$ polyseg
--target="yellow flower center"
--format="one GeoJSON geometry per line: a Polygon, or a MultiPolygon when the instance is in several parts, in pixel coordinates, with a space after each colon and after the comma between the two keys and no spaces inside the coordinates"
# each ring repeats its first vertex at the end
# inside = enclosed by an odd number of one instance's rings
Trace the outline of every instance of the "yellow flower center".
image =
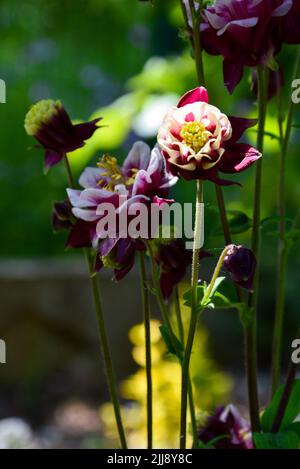
{"type": "Polygon", "coordinates": [[[186,122],[182,127],[180,132],[180,136],[182,137],[184,144],[192,148],[197,154],[201,149],[209,139],[210,135],[211,135],[209,131],[207,131],[203,123],[194,121],[195,122],[186,122]]]}
{"type": "Polygon", "coordinates": [[[60,100],[43,99],[45,100],[41,100],[32,106],[26,115],[24,125],[26,132],[30,135],[36,135],[40,129],[41,125],[49,122],[53,116],[57,114],[60,107],[62,106],[60,100]]]}

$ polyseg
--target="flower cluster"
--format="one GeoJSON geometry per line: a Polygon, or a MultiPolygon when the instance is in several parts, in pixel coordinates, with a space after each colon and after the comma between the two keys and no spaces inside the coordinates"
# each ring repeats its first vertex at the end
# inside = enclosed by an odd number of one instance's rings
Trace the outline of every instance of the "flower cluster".
{"type": "Polygon", "coordinates": [[[210,180],[221,185],[235,184],[234,182],[222,179],[218,175],[218,171],[235,174],[245,170],[257,160],[261,155],[258,150],[247,144],[237,143],[246,129],[256,124],[256,120],[233,117],[228,117],[216,107],[208,103],[208,95],[205,88],[200,87],[186,93],[179,101],[177,105],[169,110],[158,133],[158,142],[165,157],[169,168],[172,173],[185,179],[197,179],[210,180]]]}
{"type": "Polygon", "coordinates": [[[273,66],[274,58],[281,48],[283,43],[300,43],[300,30],[299,26],[300,16],[300,6],[298,0],[217,0],[214,5],[207,7],[203,12],[203,20],[201,27],[202,45],[209,54],[216,55],[222,55],[224,59],[223,65],[224,81],[229,91],[232,92],[243,76],[244,66],[252,66],[262,65],[273,66]]]}

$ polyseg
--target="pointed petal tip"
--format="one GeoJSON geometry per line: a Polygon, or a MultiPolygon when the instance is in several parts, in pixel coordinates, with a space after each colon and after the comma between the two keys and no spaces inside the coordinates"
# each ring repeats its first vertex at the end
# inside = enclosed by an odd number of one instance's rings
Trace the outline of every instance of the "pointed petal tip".
{"type": "Polygon", "coordinates": [[[205,87],[201,86],[190,90],[181,97],[177,105],[178,108],[182,107],[188,104],[191,104],[195,102],[204,102],[208,103],[209,99],[208,93],[205,87]]]}

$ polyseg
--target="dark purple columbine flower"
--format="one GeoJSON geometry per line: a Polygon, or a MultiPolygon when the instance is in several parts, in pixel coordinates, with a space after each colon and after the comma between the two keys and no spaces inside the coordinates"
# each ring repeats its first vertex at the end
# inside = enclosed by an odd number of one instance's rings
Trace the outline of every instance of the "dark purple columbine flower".
{"type": "Polygon", "coordinates": [[[73,125],[69,116],[60,101],[48,100],[41,100],[31,107],[25,118],[25,129],[28,134],[35,137],[38,141],[40,145],[45,151],[45,166],[46,170],[58,163],[66,153],[71,152],[83,146],[86,140],[90,138],[99,127],[96,125],[101,119],[100,117],[89,122],[73,125]]]}
{"type": "Polygon", "coordinates": [[[166,160],[171,172],[175,175],[180,176],[187,180],[194,179],[210,180],[221,185],[236,184],[233,182],[220,178],[218,172],[235,174],[245,170],[261,157],[260,152],[250,145],[238,142],[245,130],[255,125],[257,121],[253,119],[247,119],[235,117],[228,117],[215,106],[208,104],[208,95],[205,87],[199,87],[186,93],[179,101],[176,107],[171,108],[166,115],[158,133],[158,143],[166,160]]]}
{"type": "Polygon", "coordinates": [[[252,290],[256,266],[256,259],[254,253],[249,249],[242,246],[231,245],[228,250],[225,258],[223,262],[223,265],[230,274],[233,281],[243,288],[250,290],[252,290]]]}
{"type": "MultiPolygon", "coordinates": [[[[160,268],[160,286],[162,294],[165,300],[169,299],[175,286],[185,277],[186,272],[192,261],[192,251],[186,249],[183,239],[179,238],[172,238],[174,239],[167,240],[161,239],[153,240],[155,256],[155,260],[160,268]]],[[[199,255],[199,261],[205,257],[209,257],[212,255],[204,250],[200,250],[199,255]]]]}
{"type": "Polygon", "coordinates": [[[250,426],[246,420],[242,418],[237,409],[231,404],[230,404],[225,407],[221,406],[216,409],[215,413],[209,416],[206,420],[205,424],[201,425],[198,434],[199,439],[201,442],[206,444],[215,439],[217,439],[212,446],[217,449],[252,449],[253,447],[251,439],[250,426]]]}
{"type": "Polygon", "coordinates": [[[120,220],[126,211],[126,217],[129,223],[134,216],[129,212],[133,204],[142,204],[146,210],[147,218],[151,214],[150,208],[152,203],[158,205],[170,202],[164,198],[168,193],[169,189],[178,179],[167,171],[164,159],[157,146],[152,150],[142,142],[136,142],[121,167],[117,163],[116,158],[106,155],[100,162],[98,168],[86,168],[78,181],[84,190],[67,189],[69,200],[72,206],[72,213],[77,221],[71,230],[68,242],[69,247],[84,246],[88,239],[90,245],[94,246],[97,250],[96,271],[104,265],[112,267],[115,272],[115,279],[119,280],[132,268],[136,251],[144,248],[143,242],[128,235],[126,226],[125,231],[108,234],[106,226],[100,227],[99,223],[103,218],[105,214],[99,212],[99,207],[103,202],[112,204],[116,218],[116,226],[118,230],[120,220]]]}
{"type": "Polygon", "coordinates": [[[209,53],[215,55],[222,55],[224,59],[223,66],[224,82],[230,92],[232,92],[243,76],[244,66],[269,65],[274,57],[280,50],[283,42],[299,42],[299,32],[289,34],[288,29],[289,20],[295,26],[294,31],[299,30],[298,25],[294,24],[291,16],[287,17],[293,6],[297,12],[298,0],[217,0],[213,6],[208,6],[203,12],[203,23],[201,24],[202,42],[204,49],[209,53]]]}
{"type": "Polygon", "coordinates": [[[191,251],[186,250],[182,239],[174,239],[167,242],[157,242],[156,247],[155,260],[160,267],[160,287],[164,299],[168,299],[171,295],[174,287],[184,278],[187,268],[191,263],[191,251]]]}

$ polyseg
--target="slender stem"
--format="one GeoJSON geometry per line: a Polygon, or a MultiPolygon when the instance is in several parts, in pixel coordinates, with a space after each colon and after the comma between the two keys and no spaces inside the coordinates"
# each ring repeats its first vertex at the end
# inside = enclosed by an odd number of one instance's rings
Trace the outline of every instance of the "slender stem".
{"type": "MultiPolygon", "coordinates": [[[[122,449],[126,449],[127,447],[126,438],[121,415],[120,405],[118,397],[117,388],[113,367],[106,328],[101,302],[99,287],[96,275],[94,273],[92,251],[88,248],[84,248],[83,250],[86,261],[88,267],[89,277],[91,285],[97,320],[98,329],[100,340],[101,350],[103,358],[111,400],[113,405],[115,418],[119,436],[120,442],[122,449]]],[[[68,182],[70,186],[74,188],[74,181],[70,165],[66,154],[64,156],[64,160],[67,172],[68,182]]]]}
{"type": "MultiPolygon", "coordinates": [[[[150,263],[153,283],[154,285],[156,298],[158,303],[163,320],[167,326],[171,334],[170,337],[172,345],[178,354],[178,359],[180,355],[180,351],[178,349],[177,342],[172,338],[176,336],[175,335],[168,315],[168,311],[167,306],[163,298],[160,287],[157,272],[155,266],[155,262],[153,250],[150,242],[146,242],[147,247],[150,259],[150,263]]],[[[192,385],[190,377],[188,377],[188,388],[189,402],[191,418],[193,435],[194,442],[195,446],[197,442],[197,427],[196,422],[194,401],[192,385]]],[[[182,367],[182,358],[179,363],[182,367]]]]}
{"type": "Polygon", "coordinates": [[[218,205],[223,233],[225,242],[227,245],[232,243],[232,241],[229,226],[226,212],[225,205],[224,197],[222,187],[216,184],[215,183],[215,188],[218,205]]]}
{"type": "Polygon", "coordinates": [[[180,429],[180,449],[185,449],[186,445],[186,418],[187,404],[188,384],[189,368],[190,360],[197,322],[198,316],[196,309],[196,300],[198,279],[199,267],[199,253],[201,241],[202,229],[202,181],[198,179],[197,184],[196,211],[195,218],[194,241],[192,261],[192,269],[191,282],[192,294],[191,317],[186,347],[182,365],[181,390],[181,406],[180,429]]]}
{"type": "MultiPolygon", "coordinates": [[[[179,337],[182,344],[184,344],[184,329],[182,319],[181,309],[180,302],[178,286],[175,286],[175,310],[177,322],[179,337]]],[[[194,444],[195,448],[198,437],[197,434],[197,424],[194,403],[192,385],[189,379],[189,399],[191,419],[192,428],[194,444]]]]}
{"type": "Polygon", "coordinates": [[[144,252],[140,252],[140,267],[141,289],[142,298],[143,302],[144,320],[145,342],[146,371],[147,391],[147,445],[148,449],[152,449],[153,441],[153,421],[152,398],[152,387],[151,356],[151,340],[150,319],[150,315],[149,292],[147,286],[147,277],[145,260],[145,256],[144,252]]]}
{"type": "MultiPolygon", "coordinates": [[[[291,362],[290,365],[285,385],[281,399],[279,403],[278,410],[273,423],[271,432],[276,433],[280,430],[281,423],[284,417],[291,393],[296,376],[298,364],[291,362]]],[[[298,335],[299,338],[299,332],[298,335]]]]}
{"type": "MultiPolygon", "coordinates": [[[[288,249],[285,242],[286,226],[285,220],[286,208],[286,160],[291,134],[295,105],[291,99],[288,110],[286,129],[284,136],[281,140],[281,148],[279,170],[279,180],[278,215],[280,216],[279,227],[278,258],[275,316],[274,320],[273,343],[272,366],[272,395],[274,395],[279,383],[280,365],[282,342],[282,336],[285,301],[286,279],[288,253],[288,249]]],[[[294,73],[295,80],[300,72],[300,47],[298,47],[294,73]]],[[[279,114],[279,122],[281,122],[281,117],[279,114]]],[[[281,134],[282,137],[282,129],[281,134]]]]}
{"type": "Polygon", "coordinates": [[[181,387],[181,404],[180,427],[180,449],[186,449],[186,438],[187,400],[188,391],[189,385],[188,386],[189,368],[190,360],[196,329],[198,317],[198,314],[192,313],[189,329],[185,352],[182,364],[181,387]]]}
{"type": "Polygon", "coordinates": [[[184,343],[184,329],[182,319],[179,294],[178,286],[176,286],[175,289],[175,311],[177,322],[178,331],[180,340],[183,345],[184,343]]]}

